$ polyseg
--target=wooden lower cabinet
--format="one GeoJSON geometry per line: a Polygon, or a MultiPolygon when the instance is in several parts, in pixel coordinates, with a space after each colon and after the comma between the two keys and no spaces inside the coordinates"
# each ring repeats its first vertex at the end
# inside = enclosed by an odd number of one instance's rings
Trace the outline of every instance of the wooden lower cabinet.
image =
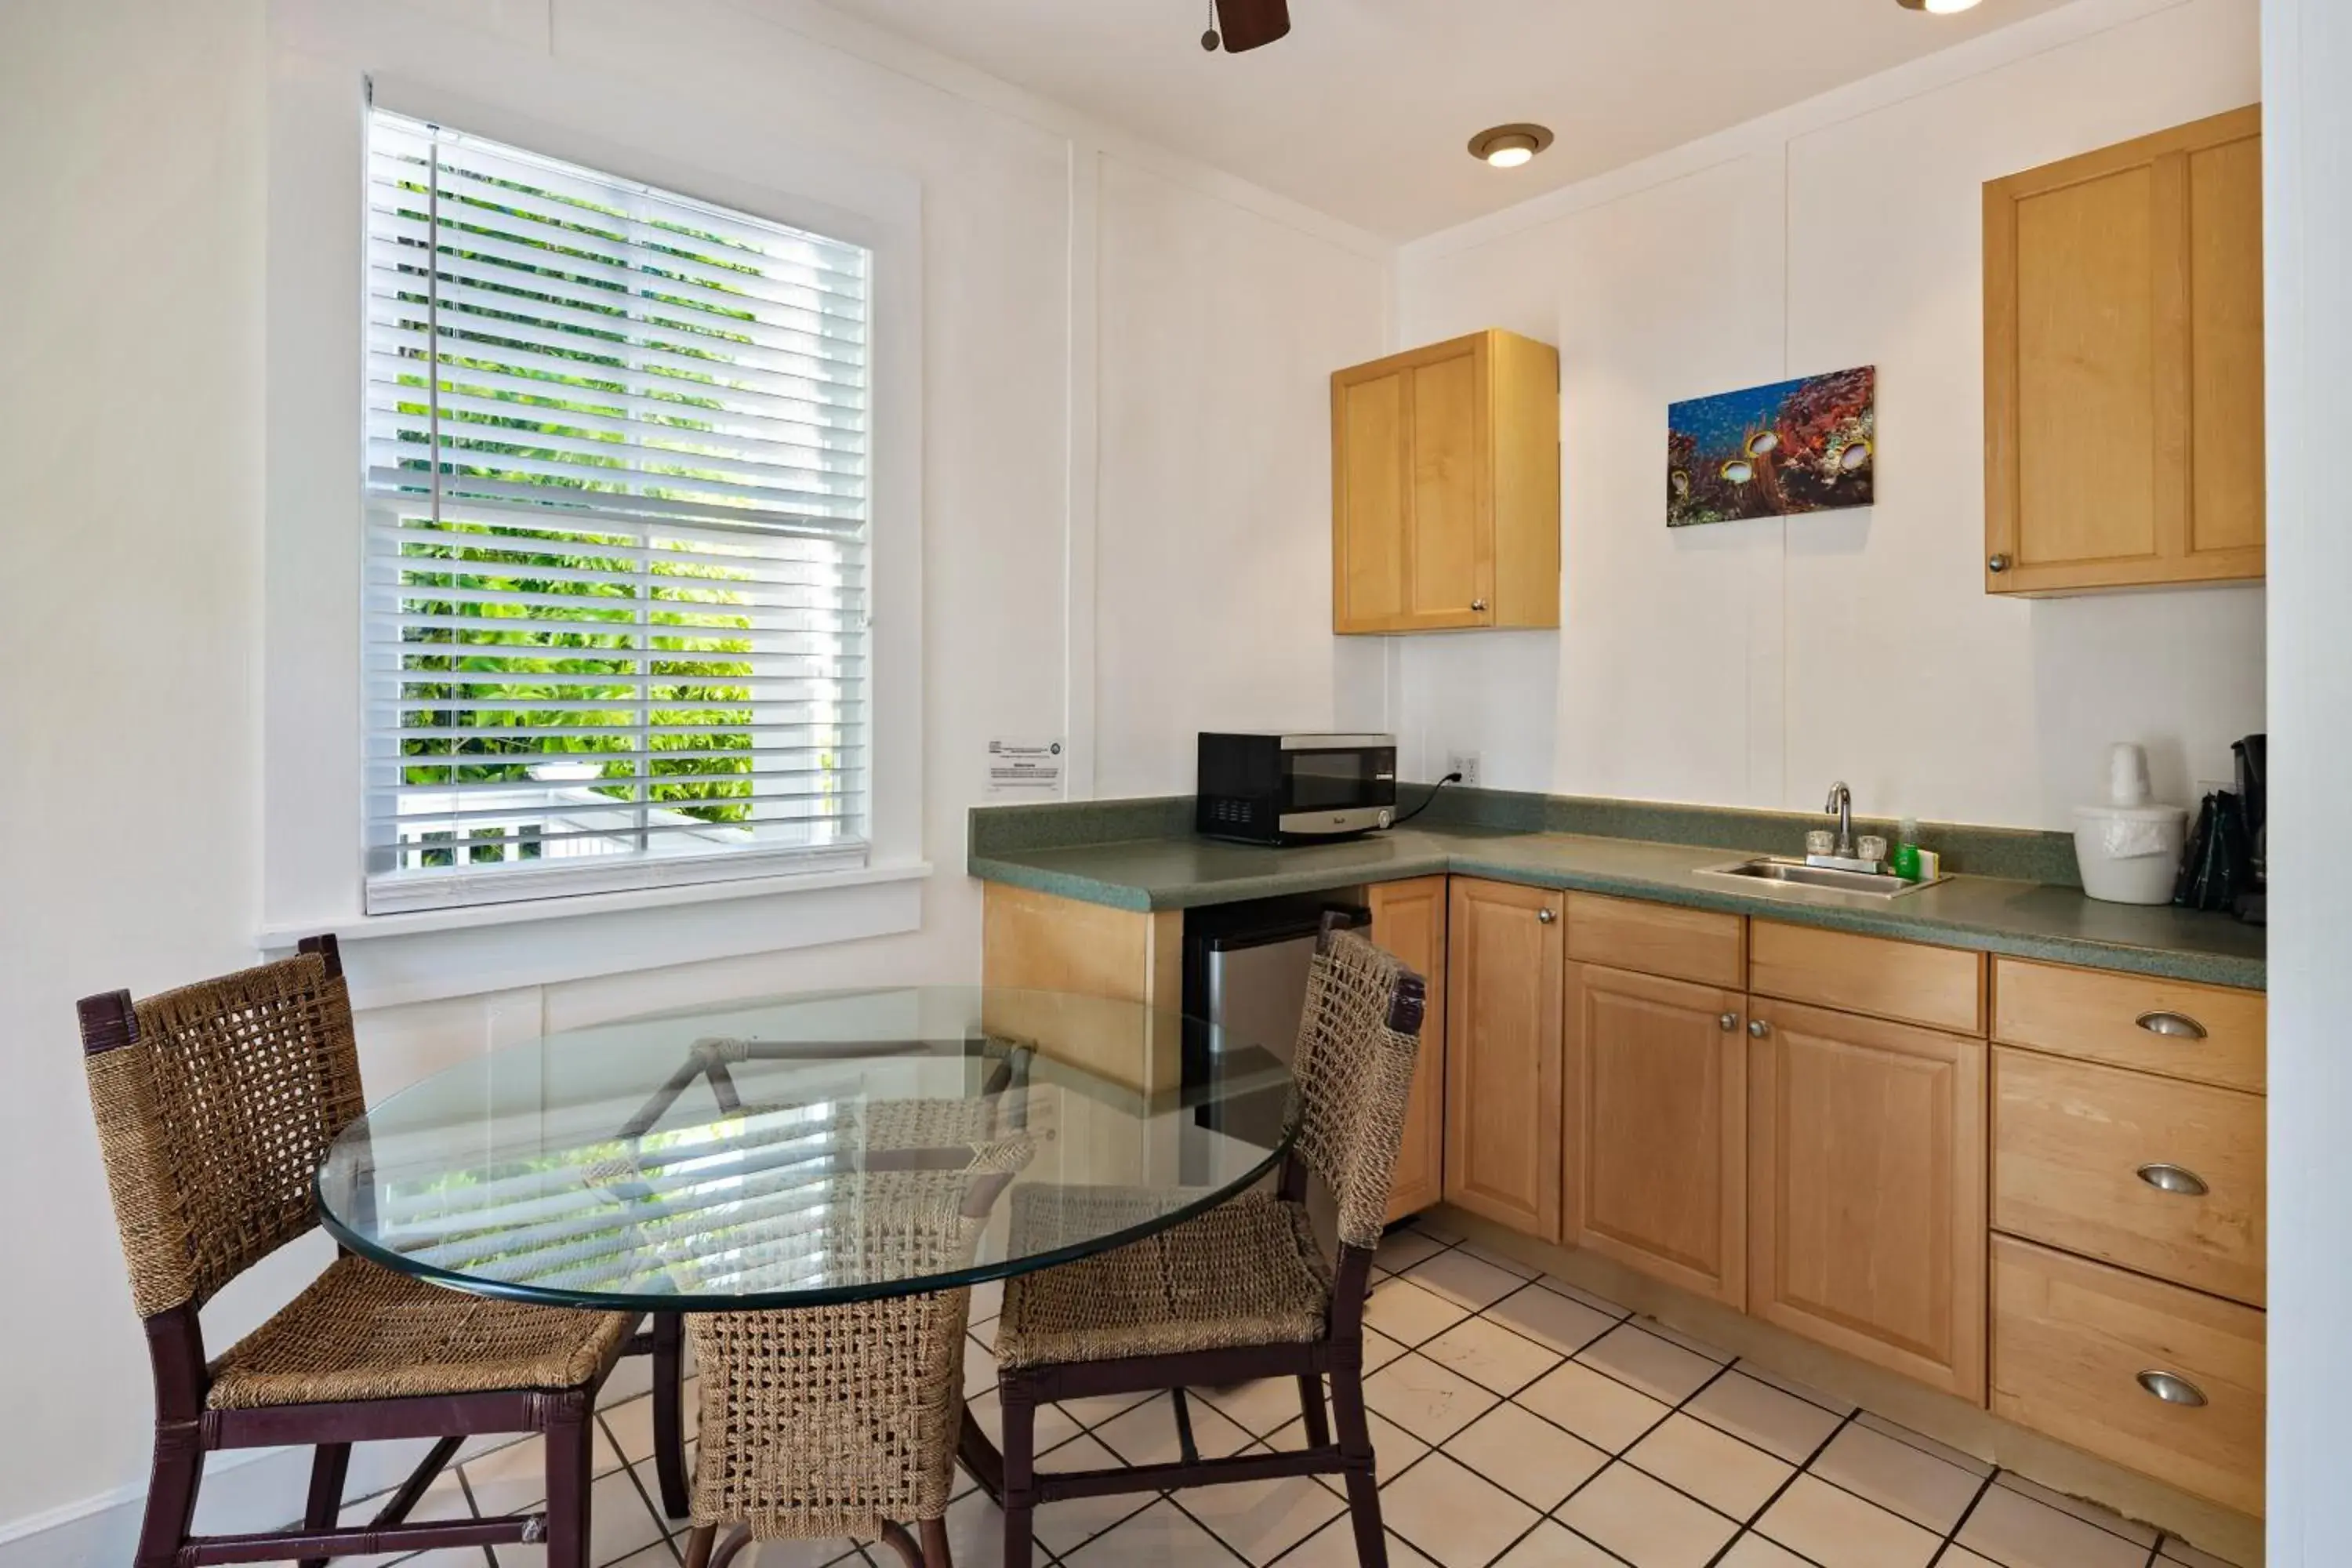
{"type": "Polygon", "coordinates": [[[1746,1000],[1738,992],[1572,963],[1566,971],[1564,1216],[1567,1240],[1654,1277],[1741,1310],[1746,1306],[1747,1098],[1746,1000]]]}
{"type": "Polygon", "coordinates": [[[1438,876],[1373,885],[1366,898],[1372,915],[1371,940],[1425,979],[1425,1007],[1419,1057],[1387,1214],[1391,1222],[1436,1205],[1444,1195],[1446,1037],[1447,877],[1438,876]]]}
{"type": "Polygon", "coordinates": [[[1450,1204],[1540,1239],[1557,1242],[1561,1237],[1563,896],[1558,892],[1455,877],[1450,889],[1444,1198],[1450,1204]]]}
{"type": "Polygon", "coordinates": [[[1749,1033],[1749,1310],[1752,1315],[1974,1403],[1985,1401],[1986,1273],[1986,1042],[1919,1027],[1757,999],[1749,1033]]]}
{"type": "Polygon", "coordinates": [[[2259,1516],[2263,1507],[2265,1318],[2262,1311],[2006,1237],[1990,1242],[1994,1289],[1991,1407],[1994,1414],[2242,1512],[2259,1516]],[[2159,1398],[2149,1384],[2172,1387],[2180,1401],[2159,1398]]]}

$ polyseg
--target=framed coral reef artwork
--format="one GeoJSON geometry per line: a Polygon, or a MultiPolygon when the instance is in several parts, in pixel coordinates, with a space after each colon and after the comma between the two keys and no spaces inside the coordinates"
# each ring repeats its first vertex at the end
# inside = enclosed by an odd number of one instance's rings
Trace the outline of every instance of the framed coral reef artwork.
{"type": "Polygon", "coordinates": [[[1874,500],[1875,367],[1860,367],[1673,404],[1668,413],[1668,524],[1670,528],[1869,506],[1874,500]]]}

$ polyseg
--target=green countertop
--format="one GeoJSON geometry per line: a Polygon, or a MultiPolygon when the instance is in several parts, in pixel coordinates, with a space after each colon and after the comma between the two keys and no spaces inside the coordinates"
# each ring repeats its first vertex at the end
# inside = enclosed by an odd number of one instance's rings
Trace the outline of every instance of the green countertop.
{"type": "Polygon", "coordinates": [[[1174,836],[971,853],[967,866],[972,877],[1134,911],[1176,910],[1444,873],[1622,896],[2021,957],[2252,989],[2265,985],[2265,932],[2220,914],[2100,902],[2072,888],[1966,874],[1887,902],[1855,895],[1807,892],[1801,896],[1753,891],[1700,871],[1738,857],[1736,851],[1612,837],[1446,826],[1430,830],[1404,829],[1339,844],[1274,848],[1174,836]]]}

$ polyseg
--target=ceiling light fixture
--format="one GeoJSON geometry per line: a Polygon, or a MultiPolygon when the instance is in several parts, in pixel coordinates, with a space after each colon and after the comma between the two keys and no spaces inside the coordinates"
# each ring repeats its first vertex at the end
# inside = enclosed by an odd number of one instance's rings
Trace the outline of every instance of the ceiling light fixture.
{"type": "Polygon", "coordinates": [[[1514,168],[1527,163],[1553,142],[1553,132],[1541,125],[1522,122],[1493,127],[1472,137],[1467,147],[1471,154],[1496,168],[1514,168]]]}
{"type": "Polygon", "coordinates": [[[1981,0],[1898,0],[1898,4],[1907,9],[1937,15],[1948,15],[1959,13],[1974,8],[1981,0]]]}

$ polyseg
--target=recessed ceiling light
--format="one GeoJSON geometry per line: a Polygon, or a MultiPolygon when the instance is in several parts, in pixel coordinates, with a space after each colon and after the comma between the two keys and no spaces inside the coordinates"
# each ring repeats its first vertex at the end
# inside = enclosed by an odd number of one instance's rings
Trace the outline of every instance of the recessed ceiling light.
{"type": "Polygon", "coordinates": [[[1491,128],[1471,138],[1467,147],[1472,155],[1497,168],[1513,168],[1524,164],[1552,143],[1554,134],[1548,128],[1531,123],[1513,123],[1491,128]]]}
{"type": "Polygon", "coordinates": [[[1906,8],[1937,15],[1956,14],[1974,8],[1981,0],[1897,0],[1906,8]]]}

